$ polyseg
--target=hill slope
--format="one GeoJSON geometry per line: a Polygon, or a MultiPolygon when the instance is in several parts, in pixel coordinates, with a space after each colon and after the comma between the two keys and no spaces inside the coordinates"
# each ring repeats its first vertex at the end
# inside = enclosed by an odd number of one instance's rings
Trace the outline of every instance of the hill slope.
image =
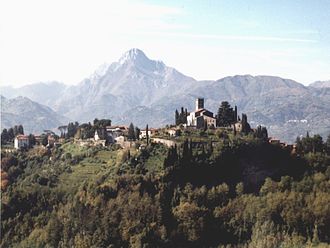
{"type": "Polygon", "coordinates": [[[2,96],[1,97],[1,128],[7,128],[12,127],[15,125],[23,124],[25,133],[39,133],[46,129],[56,129],[60,125],[67,122],[67,118],[59,115],[48,107],[33,101],[26,97],[17,97],[12,99],[8,99],[2,96]]]}

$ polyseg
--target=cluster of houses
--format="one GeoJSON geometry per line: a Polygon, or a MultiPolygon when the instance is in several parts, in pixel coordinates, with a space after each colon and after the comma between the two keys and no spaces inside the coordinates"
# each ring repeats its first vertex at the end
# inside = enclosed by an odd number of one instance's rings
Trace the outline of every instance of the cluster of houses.
{"type": "MultiPolygon", "coordinates": [[[[108,144],[118,144],[124,148],[130,147],[135,143],[127,139],[129,126],[119,125],[109,126],[105,128],[107,140],[101,138],[101,136],[96,130],[93,138],[85,139],[75,139],[76,143],[82,146],[105,146],[108,144]]],[[[186,115],[186,123],[182,126],[185,128],[199,129],[207,127],[211,127],[213,128],[217,126],[217,120],[213,113],[204,107],[204,98],[197,98],[195,104],[195,110],[186,115]]],[[[156,140],[160,140],[160,138],[154,138],[162,129],[162,134],[166,133],[170,137],[175,137],[179,135],[180,130],[180,126],[171,126],[171,127],[164,129],[149,128],[140,130],[139,138],[144,140],[147,136],[156,140]]],[[[26,148],[30,147],[29,140],[29,136],[25,135],[16,135],[14,142],[14,147],[17,149],[26,148]]],[[[234,120],[236,120],[230,127],[238,132],[242,132],[242,121],[237,116],[237,108],[235,107],[234,115],[234,120]]],[[[51,147],[63,142],[55,137],[54,133],[47,133],[47,146],[51,147]]],[[[269,142],[273,144],[278,144],[282,146],[289,146],[286,144],[282,143],[278,140],[270,138],[269,142]]],[[[35,140],[36,145],[41,145],[44,137],[36,135],[35,140]]]]}
{"type": "MultiPolygon", "coordinates": [[[[14,138],[14,148],[18,150],[19,149],[27,149],[31,146],[30,141],[30,139],[28,135],[24,135],[20,134],[14,138]]],[[[52,147],[60,144],[62,141],[61,139],[57,139],[54,133],[46,133],[47,141],[46,147],[52,147]]],[[[35,143],[34,145],[39,146],[43,145],[42,144],[43,136],[39,135],[34,135],[35,143]]]]}

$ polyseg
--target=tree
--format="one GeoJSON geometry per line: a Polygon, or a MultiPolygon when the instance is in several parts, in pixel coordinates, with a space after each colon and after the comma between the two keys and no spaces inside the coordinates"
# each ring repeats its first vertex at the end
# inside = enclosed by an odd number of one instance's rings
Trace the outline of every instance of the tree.
{"type": "Polygon", "coordinates": [[[176,108],[175,115],[175,124],[177,125],[181,124],[180,123],[179,117],[180,118],[178,110],[176,108]]]}
{"type": "Polygon", "coordinates": [[[41,138],[41,143],[43,146],[47,146],[48,142],[48,136],[44,134],[43,134],[41,138]]]}
{"type": "Polygon", "coordinates": [[[149,144],[149,134],[148,123],[146,126],[146,133],[147,147],[149,144]]]}
{"type": "Polygon", "coordinates": [[[224,127],[229,126],[235,122],[235,112],[228,102],[227,101],[223,101],[220,106],[218,110],[218,113],[216,117],[217,119],[217,126],[219,126],[224,127]]]}
{"type": "Polygon", "coordinates": [[[94,118],[93,124],[95,128],[106,128],[106,126],[111,126],[111,120],[109,119],[103,119],[99,120],[96,118],[95,120],[94,118]]]}
{"type": "Polygon", "coordinates": [[[324,144],[323,146],[323,141],[321,136],[317,134],[318,135],[314,135],[312,139],[312,149],[313,153],[320,152],[324,151],[323,150],[324,144]]]}
{"type": "Polygon", "coordinates": [[[59,126],[58,129],[61,133],[60,137],[63,138],[65,138],[67,130],[67,126],[65,125],[63,126],[59,126]]]}
{"type": "Polygon", "coordinates": [[[255,137],[256,137],[263,140],[263,141],[267,141],[268,139],[268,132],[266,128],[267,127],[263,127],[259,125],[257,128],[255,133],[255,137]]]}
{"type": "Polygon", "coordinates": [[[179,113],[177,109],[175,112],[175,123],[176,125],[185,124],[187,123],[187,119],[188,113],[187,109],[184,109],[182,106],[181,108],[181,112],[179,113]]]}
{"type": "Polygon", "coordinates": [[[297,153],[301,154],[304,153],[310,153],[310,152],[314,153],[319,152],[323,152],[324,148],[326,148],[327,145],[323,143],[322,137],[319,135],[315,135],[312,137],[310,137],[308,131],[305,138],[304,136],[301,140],[299,137],[297,137],[296,142],[296,149],[297,153]]]}
{"type": "Polygon", "coordinates": [[[77,122],[73,123],[71,122],[68,124],[66,137],[69,138],[70,138],[74,137],[78,129],[79,125],[79,123],[77,122]]]}
{"type": "Polygon", "coordinates": [[[135,136],[138,141],[139,139],[141,131],[140,130],[136,125],[135,130],[135,136]]]}
{"type": "Polygon", "coordinates": [[[18,134],[20,134],[24,135],[24,130],[22,125],[19,125],[18,128],[18,134]]]}
{"type": "Polygon", "coordinates": [[[4,129],[3,130],[1,134],[1,144],[7,143],[9,141],[9,137],[7,129],[6,128],[4,129]]]}
{"type": "Polygon", "coordinates": [[[36,144],[36,140],[34,135],[33,134],[29,134],[28,138],[29,140],[29,146],[30,148],[34,146],[36,144]]]}
{"type": "Polygon", "coordinates": [[[328,155],[330,155],[330,133],[327,138],[327,140],[325,144],[325,148],[328,155]]]}
{"type": "Polygon", "coordinates": [[[15,137],[15,136],[13,128],[9,128],[8,131],[8,137],[9,141],[13,141],[15,137]]]}
{"type": "Polygon", "coordinates": [[[133,123],[130,123],[128,131],[128,140],[135,140],[135,134],[134,127],[133,123]]]}
{"type": "Polygon", "coordinates": [[[172,146],[168,150],[167,156],[164,161],[164,168],[166,168],[170,166],[173,166],[178,159],[177,148],[172,146]]]}
{"type": "Polygon", "coordinates": [[[247,120],[247,116],[246,114],[242,114],[242,132],[246,134],[248,134],[251,130],[251,128],[247,120]]]}

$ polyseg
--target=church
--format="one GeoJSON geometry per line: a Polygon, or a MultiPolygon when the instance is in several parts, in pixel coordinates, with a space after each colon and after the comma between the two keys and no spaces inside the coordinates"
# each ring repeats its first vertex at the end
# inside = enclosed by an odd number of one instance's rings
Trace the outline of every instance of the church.
{"type": "Polygon", "coordinates": [[[204,108],[204,98],[199,98],[197,99],[196,100],[195,111],[191,112],[190,113],[187,117],[187,126],[199,128],[203,128],[206,123],[208,127],[216,127],[216,118],[214,117],[212,112],[204,108]]]}

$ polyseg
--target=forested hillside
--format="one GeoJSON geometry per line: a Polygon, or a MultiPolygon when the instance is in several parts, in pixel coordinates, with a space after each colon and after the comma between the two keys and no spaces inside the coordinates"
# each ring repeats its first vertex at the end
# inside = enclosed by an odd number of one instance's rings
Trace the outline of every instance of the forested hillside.
{"type": "Polygon", "coordinates": [[[330,137],[323,143],[321,136],[307,137],[299,139],[295,150],[269,143],[265,140],[251,135],[233,135],[224,130],[213,133],[208,131],[188,132],[182,133],[180,145],[170,148],[154,143],[146,145],[144,141],[140,141],[141,149],[122,149],[115,145],[108,147],[82,147],[68,140],[60,147],[49,149],[34,148],[28,151],[2,154],[1,247],[263,247],[329,247],[330,207],[330,137]],[[211,140],[217,140],[217,145],[211,145],[211,140]]]}

